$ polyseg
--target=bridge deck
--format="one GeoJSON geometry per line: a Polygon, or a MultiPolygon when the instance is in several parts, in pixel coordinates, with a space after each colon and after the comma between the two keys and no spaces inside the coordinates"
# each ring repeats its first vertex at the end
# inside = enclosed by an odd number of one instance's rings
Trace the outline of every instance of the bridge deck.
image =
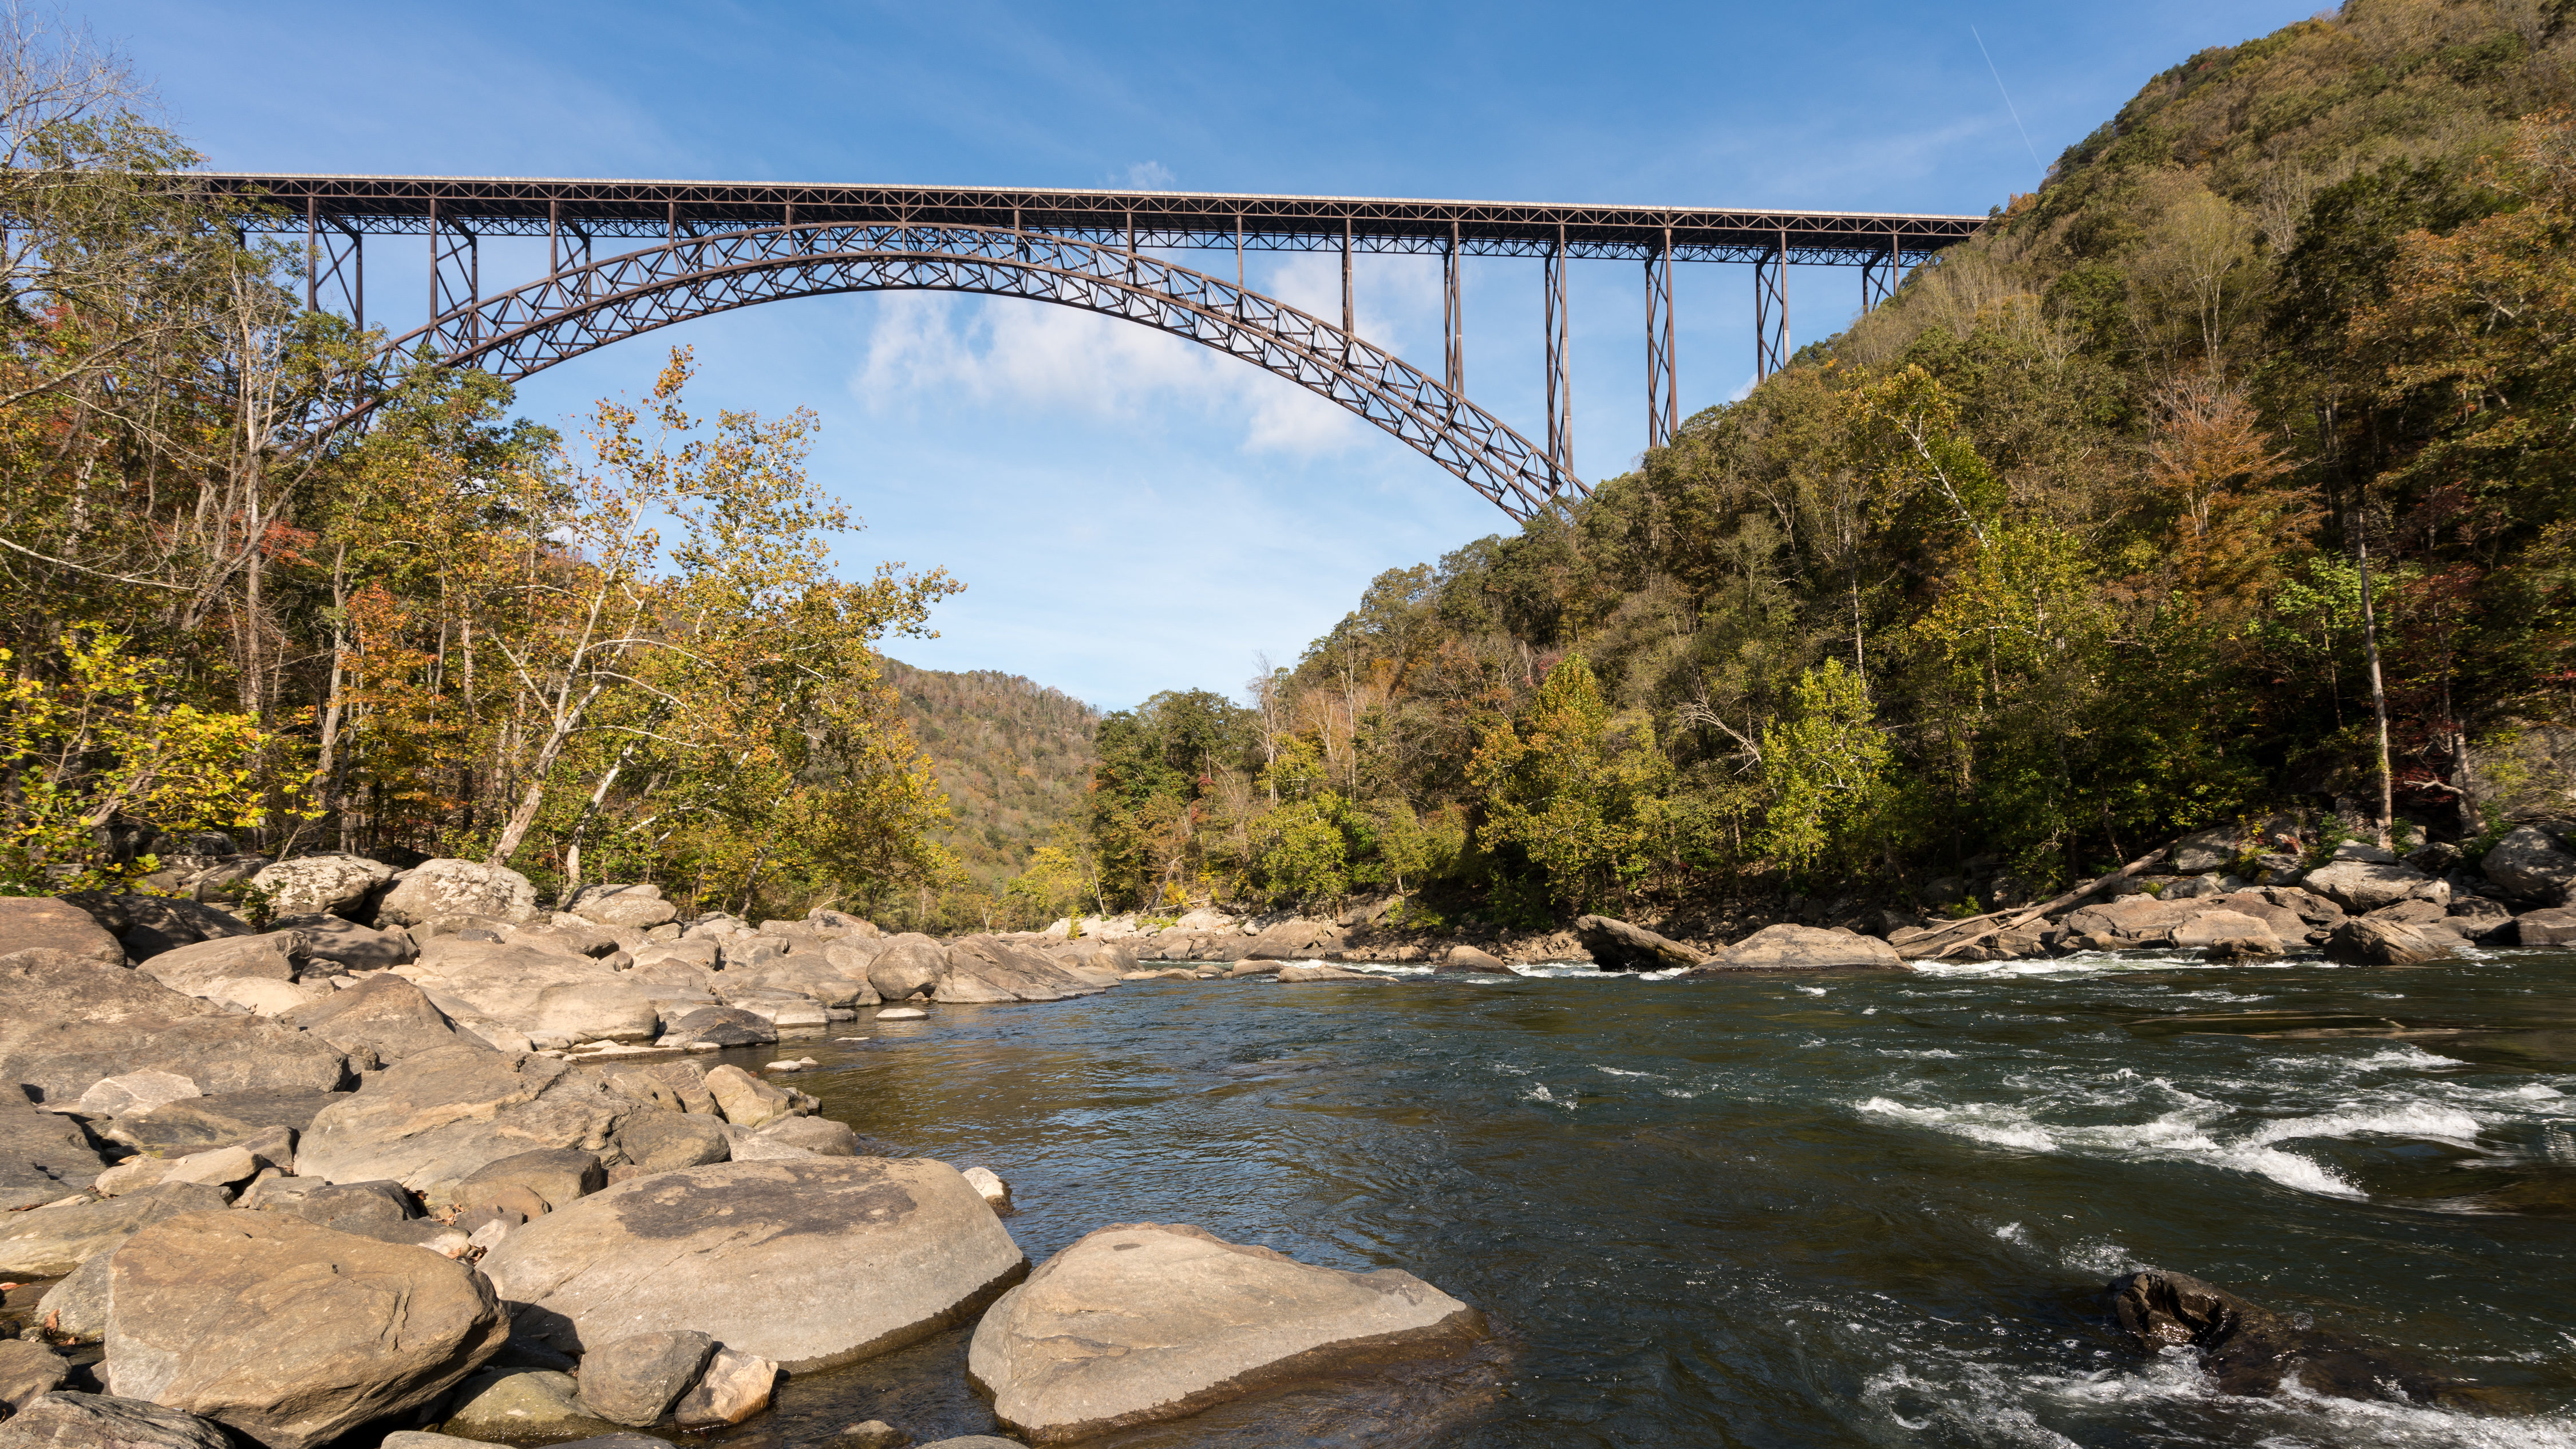
{"type": "Polygon", "coordinates": [[[558,228],[590,235],[663,239],[797,223],[967,225],[1040,231],[1104,244],[1159,248],[1340,249],[1374,252],[1439,252],[1455,241],[1463,255],[1548,255],[1561,244],[1572,257],[1642,259],[1669,251],[1678,260],[1755,263],[1771,260],[1863,266],[1885,261],[1893,247],[1908,266],[1965,239],[1988,220],[1979,216],[1138,191],[647,180],[225,174],[193,177],[219,193],[264,198],[279,207],[278,230],[426,234],[434,218],[445,227],[492,235],[546,235],[558,228]]]}

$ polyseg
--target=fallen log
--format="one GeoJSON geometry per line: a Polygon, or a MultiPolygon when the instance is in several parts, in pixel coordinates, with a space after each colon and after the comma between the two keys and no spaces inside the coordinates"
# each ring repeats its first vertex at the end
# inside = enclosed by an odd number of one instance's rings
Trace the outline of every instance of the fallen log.
{"type": "Polygon", "coordinates": [[[2123,879],[2131,877],[2167,854],[2172,846],[2157,849],[2102,877],[2041,904],[2014,912],[1996,912],[1983,919],[2011,916],[1976,933],[1944,944],[1932,959],[1943,959],[1987,939],[2069,907],[2123,879]]]}

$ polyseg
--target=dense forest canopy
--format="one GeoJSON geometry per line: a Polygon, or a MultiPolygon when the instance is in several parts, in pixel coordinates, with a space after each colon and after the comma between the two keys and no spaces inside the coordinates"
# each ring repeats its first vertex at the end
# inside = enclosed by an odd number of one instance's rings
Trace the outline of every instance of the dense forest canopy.
{"type": "Polygon", "coordinates": [[[1245,696],[1168,695],[1106,720],[1087,822],[1062,870],[1102,907],[1171,908],[1207,896],[1287,905],[1404,893],[1406,914],[1534,924],[1582,907],[1675,911],[1746,898],[1888,900],[1965,909],[1969,882],[2023,899],[2205,825],[2286,806],[2315,808],[2355,834],[2479,836],[2502,823],[2473,796],[2471,758],[2528,720],[2564,720],[2576,698],[2568,331],[2576,324],[2576,129],[2568,6],[2531,0],[2353,0],[2340,10],[2175,66],[2057,164],[2038,194],[2011,198],[1979,237],[1915,272],[1895,297],[1561,514],[1376,580],[1341,625],[1245,696]]]}

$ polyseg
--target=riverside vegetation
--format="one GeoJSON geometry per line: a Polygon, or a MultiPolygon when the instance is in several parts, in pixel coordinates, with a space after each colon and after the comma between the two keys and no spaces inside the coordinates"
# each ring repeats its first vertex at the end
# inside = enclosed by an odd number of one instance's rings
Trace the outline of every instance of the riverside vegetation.
{"type": "MultiPolygon", "coordinates": [[[[119,71],[14,19],[0,74],[10,304],[0,356],[0,635],[11,665],[0,732],[0,1270],[0,1449],[455,1448],[500,1438],[636,1446],[623,1429],[721,1431],[764,1412],[778,1386],[974,1326],[961,1366],[1001,1427],[1037,1444],[1096,1438],[1321,1374],[1495,1352],[1478,1309],[1398,1269],[1344,1273],[1179,1225],[1094,1224],[1033,1270],[1008,1226],[1010,1188],[824,1120],[790,1040],[840,1055],[928,1012],[1277,983],[1335,1010],[1391,999],[1407,976],[1523,986],[1514,965],[1760,981],[2132,949],[2399,965],[2576,939],[2567,383],[2576,171],[2566,16],[2533,3],[2363,1],[2176,69],[1893,300],[1559,516],[1377,581],[1343,625],[1248,693],[1176,692],[1106,717],[1022,680],[914,672],[877,655],[959,585],[938,570],[834,578],[826,545],[853,523],[802,470],[811,416],[693,415],[683,350],[639,400],[601,402],[576,441],[516,420],[489,380],[374,362],[374,338],[293,305],[291,257],[242,244],[223,205],[187,190],[185,145],[134,114],[119,71]]],[[[2449,1406],[2463,1385],[2185,1274],[2126,1271],[2104,1313],[2142,1358],[2188,1342],[2231,1394],[2306,1393],[2449,1406]]],[[[2377,1016],[2329,1017],[2324,1033],[2415,1031],[2377,1016]]],[[[850,1449],[905,1442],[873,1420],[838,1432],[850,1449]]]]}

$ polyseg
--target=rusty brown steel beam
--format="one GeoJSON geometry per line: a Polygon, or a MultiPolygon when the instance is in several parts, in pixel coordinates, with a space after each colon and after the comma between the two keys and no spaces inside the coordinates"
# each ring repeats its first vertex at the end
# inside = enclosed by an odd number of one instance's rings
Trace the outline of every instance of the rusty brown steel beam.
{"type": "Polygon", "coordinates": [[[1132,216],[1136,247],[1220,249],[1233,245],[1239,223],[1246,247],[1271,250],[1333,250],[1349,238],[1357,251],[1437,254],[1455,242],[1465,254],[1645,259],[1662,251],[1667,227],[1676,261],[1757,262],[1771,259],[1786,237],[1790,263],[1863,266],[1884,255],[1892,237],[1909,264],[1971,237],[1988,220],[1983,216],[1567,203],[980,187],[943,187],[707,181],[188,173],[185,182],[221,194],[264,200],[278,208],[278,230],[295,230],[311,215],[371,233],[425,233],[432,214],[485,235],[546,235],[551,217],[578,222],[594,235],[672,240],[686,229],[700,234],[803,223],[858,225],[920,223],[1008,227],[1107,244],[1124,243],[1132,216]]]}

